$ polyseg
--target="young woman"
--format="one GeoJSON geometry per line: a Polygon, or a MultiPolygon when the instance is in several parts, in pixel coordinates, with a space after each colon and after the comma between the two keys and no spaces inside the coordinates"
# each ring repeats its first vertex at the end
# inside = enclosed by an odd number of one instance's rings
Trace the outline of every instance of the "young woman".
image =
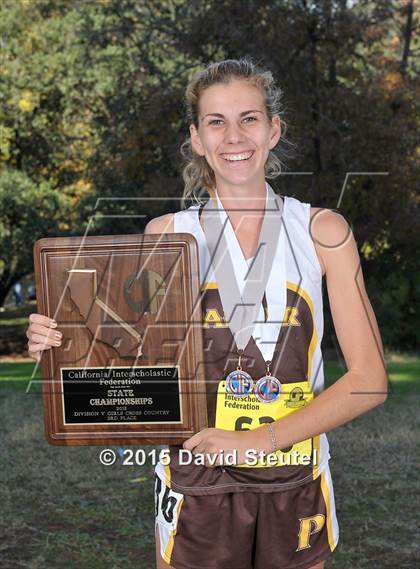
{"type": "MultiPolygon", "coordinates": [[[[246,58],[212,63],[192,77],[186,91],[191,133],[182,150],[189,160],[184,170],[184,198],[197,197],[202,189],[208,190],[210,201],[225,223],[225,242],[233,277],[228,283],[211,256],[208,214],[202,204],[151,220],[146,227],[145,233],[190,232],[196,237],[199,250],[209,427],[195,434],[181,446],[170,446],[169,463],[158,462],[155,470],[156,556],[158,568],[192,569],[206,567],[214,569],[323,569],[325,560],[338,544],[338,531],[326,433],[385,401],[387,384],[381,340],[375,317],[365,290],[356,243],[347,223],[340,214],[285,196],[276,196],[266,180],[280,174],[280,163],[272,151],[281,138],[280,93],[270,72],[259,69],[246,58]],[[259,253],[270,203],[280,204],[281,233],[273,231],[272,261],[254,330],[242,350],[235,340],[239,338],[225,309],[229,294],[245,290],[247,277],[259,253]],[[325,276],[336,333],[349,370],[325,391],[320,343],[323,335],[322,283],[325,276]],[[190,460],[182,460],[182,451],[189,453],[190,460]],[[226,461],[228,455],[234,456],[234,463],[226,461]]],[[[60,343],[60,337],[51,338],[50,318],[36,314],[30,316],[28,351],[37,359],[42,351],[60,343]]]]}

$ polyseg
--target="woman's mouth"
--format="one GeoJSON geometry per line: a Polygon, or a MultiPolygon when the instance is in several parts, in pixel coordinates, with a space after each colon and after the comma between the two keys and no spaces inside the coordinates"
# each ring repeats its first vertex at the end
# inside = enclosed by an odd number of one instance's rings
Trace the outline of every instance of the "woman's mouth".
{"type": "Polygon", "coordinates": [[[229,153],[221,154],[221,157],[226,161],[232,163],[241,162],[249,160],[253,155],[255,151],[246,151],[248,152],[236,153],[237,154],[229,153]]]}

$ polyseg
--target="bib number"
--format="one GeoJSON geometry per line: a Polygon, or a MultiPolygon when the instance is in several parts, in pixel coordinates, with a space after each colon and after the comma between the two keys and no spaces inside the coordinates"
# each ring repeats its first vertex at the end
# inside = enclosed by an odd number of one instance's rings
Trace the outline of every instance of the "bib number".
{"type": "MultiPolygon", "coordinates": [[[[215,427],[221,429],[234,431],[251,430],[284,417],[304,406],[314,398],[309,382],[298,382],[283,384],[280,397],[275,401],[268,403],[262,403],[258,401],[253,393],[244,398],[238,398],[227,392],[225,380],[221,380],[218,386],[215,427]]],[[[312,454],[312,438],[310,438],[273,453],[269,456],[275,455],[277,459],[266,461],[260,458],[253,460],[251,464],[245,463],[236,466],[245,467],[260,467],[310,464],[310,458],[312,454]]]]}

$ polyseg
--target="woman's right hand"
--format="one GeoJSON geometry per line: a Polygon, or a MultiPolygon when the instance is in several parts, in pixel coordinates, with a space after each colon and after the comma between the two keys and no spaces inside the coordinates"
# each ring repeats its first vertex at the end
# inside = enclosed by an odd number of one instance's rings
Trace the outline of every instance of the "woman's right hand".
{"type": "Polygon", "coordinates": [[[61,345],[62,337],[62,333],[57,330],[57,324],[53,319],[40,314],[34,313],[29,315],[29,325],[26,331],[26,335],[28,339],[28,355],[39,362],[43,351],[43,350],[47,350],[61,345]]]}

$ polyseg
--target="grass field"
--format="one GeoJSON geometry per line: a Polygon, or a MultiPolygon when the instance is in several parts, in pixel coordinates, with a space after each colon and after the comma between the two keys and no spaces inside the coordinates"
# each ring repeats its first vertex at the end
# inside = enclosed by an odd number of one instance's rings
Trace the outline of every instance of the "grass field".
{"type": "MultiPolygon", "coordinates": [[[[153,497],[153,467],[149,462],[144,466],[101,466],[97,457],[101,447],[52,447],[45,442],[43,432],[43,412],[39,384],[35,382],[27,394],[28,381],[35,365],[30,363],[0,363],[0,391],[1,419],[3,427],[1,460],[2,482],[0,496],[2,507],[0,552],[2,569],[153,569],[154,564],[153,497]]],[[[340,529],[340,543],[326,568],[352,569],[385,568],[412,569],[419,565],[420,559],[417,543],[417,509],[420,463],[416,447],[419,434],[419,357],[392,358],[388,365],[391,383],[391,394],[384,405],[329,434],[332,458],[331,465],[340,529]]],[[[337,362],[326,362],[326,381],[330,382],[344,373],[337,362]]]]}
{"type": "Polygon", "coordinates": [[[33,300],[19,307],[11,306],[10,305],[2,309],[0,313],[0,356],[5,356],[17,354],[21,354],[26,348],[27,339],[25,333],[29,314],[36,311],[36,304],[33,300]]]}
{"type": "MultiPolygon", "coordinates": [[[[2,515],[0,519],[0,567],[6,569],[24,568],[31,569],[150,569],[154,567],[153,492],[153,467],[150,460],[145,466],[101,466],[97,456],[102,447],[51,447],[45,441],[43,431],[43,414],[39,373],[34,374],[34,363],[16,358],[25,348],[24,326],[35,305],[27,305],[18,309],[11,307],[0,315],[0,354],[13,354],[7,359],[0,360],[0,400],[3,431],[0,461],[3,483],[0,488],[2,515]]],[[[385,404],[353,422],[329,434],[332,458],[331,465],[340,529],[340,544],[326,568],[366,569],[371,567],[409,569],[419,565],[420,558],[416,543],[417,514],[414,505],[419,493],[420,462],[414,447],[419,433],[420,357],[392,355],[388,357],[387,367],[390,379],[390,396],[385,404]]],[[[341,376],[345,370],[340,362],[327,361],[325,368],[327,384],[341,376]]]]}

